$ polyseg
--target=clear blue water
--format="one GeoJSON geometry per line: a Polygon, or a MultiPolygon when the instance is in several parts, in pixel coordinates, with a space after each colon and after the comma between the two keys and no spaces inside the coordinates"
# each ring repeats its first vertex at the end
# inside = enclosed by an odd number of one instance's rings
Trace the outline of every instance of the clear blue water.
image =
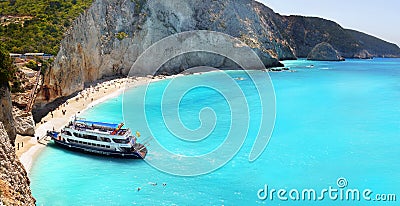
{"type": "MultiPolygon", "coordinates": [[[[249,163],[248,158],[260,120],[259,109],[260,105],[254,86],[242,71],[232,71],[227,73],[233,77],[244,77],[244,81],[237,81],[249,101],[250,118],[249,133],[241,149],[234,158],[221,168],[209,174],[193,177],[180,177],[161,172],[143,161],[104,158],[66,151],[50,145],[41,153],[30,174],[32,190],[38,205],[293,205],[395,205],[399,202],[355,201],[333,201],[326,198],[322,201],[281,201],[276,198],[263,201],[257,197],[257,191],[267,184],[270,188],[287,190],[312,188],[318,191],[330,186],[338,188],[336,180],[344,176],[348,182],[348,188],[362,190],[369,188],[375,193],[397,194],[400,199],[400,100],[400,59],[375,59],[373,60],[349,60],[345,62],[314,62],[302,60],[284,62],[286,66],[298,72],[270,73],[276,93],[276,122],[271,141],[262,155],[255,162],[249,163]],[[149,183],[157,183],[156,187],[149,183]]],[[[161,134],[162,138],[157,139],[169,150],[178,153],[194,155],[212,151],[223,141],[229,128],[231,117],[227,103],[221,94],[206,88],[197,88],[187,93],[180,103],[180,118],[189,129],[197,129],[201,124],[198,115],[202,108],[211,107],[217,117],[215,128],[203,142],[186,142],[178,140],[163,126],[160,106],[161,98],[156,95],[148,99],[146,112],[153,135],[144,131],[140,140],[145,141],[148,136],[161,134]]],[[[82,116],[96,121],[117,122],[123,121],[122,109],[123,97],[122,95],[87,110],[82,116]]],[[[184,84],[195,81],[206,83],[210,81],[218,82],[218,72],[200,75],[182,77],[178,79],[178,83],[184,84]]],[[[153,94],[161,93],[170,80],[153,83],[150,88],[153,94]]],[[[133,116],[141,107],[141,101],[129,101],[133,110],[124,113],[133,116]]],[[[141,130],[145,123],[131,121],[129,127],[134,130],[141,130]]],[[[145,88],[141,87],[126,92],[125,97],[133,97],[145,88]]],[[[148,158],[158,158],[163,162],[162,155],[150,149],[148,158]]],[[[164,99],[163,106],[167,111],[174,109],[174,105],[169,103],[168,99],[164,99]]],[[[251,71],[260,79],[266,78],[265,72],[251,71]]],[[[165,165],[171,164],[170,160],[165,159],[165,165]]]]}

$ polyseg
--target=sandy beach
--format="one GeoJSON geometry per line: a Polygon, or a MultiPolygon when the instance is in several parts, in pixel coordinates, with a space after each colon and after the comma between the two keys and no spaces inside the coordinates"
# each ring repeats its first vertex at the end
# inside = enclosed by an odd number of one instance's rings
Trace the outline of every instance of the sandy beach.
{"type": "Polygon", "coordinates": [[[43,138],[48,130],[53,130],[60,131],[75,115],[79,116],[79,113],[95,105],[105,101],[110,98],[120,95],[125,89],[139,86],[151,82],[153,82],[168,78],[172,78],[175,76],[159,76],[155,77],[149,76],[147,77],[131,77],[112,80],[103,82],[82,91],[76,96],[69,99],[42,119],[41,122],[36,124],[35,129],[35,137],[17,136],[16,143],[16,153],[22,163],[29,174],[35,159],[46,146],[46,142],[45,140],[38,142],[36,138],[43,138]],[[19,143],[19,149],[17,148],[19,143]]]}

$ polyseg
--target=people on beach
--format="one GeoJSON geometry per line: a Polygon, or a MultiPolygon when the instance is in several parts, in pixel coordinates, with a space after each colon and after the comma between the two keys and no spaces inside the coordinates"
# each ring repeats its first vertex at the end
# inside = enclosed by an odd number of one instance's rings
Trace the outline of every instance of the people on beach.
{"type": "MultiPolygon", "coordinates": [[[[108,82],[104,84],[100,83],[84,90],[78,95],[67,100],[62,104],[58,107],[52,108],[52,111],[49,111],[47,115],[36,125],[35,130],[35,137],[32,137],[40,142],[42,142],[41,137],[43,137],[45,131],[53,129],[54,130],[58,130],[60,125],[67,123],[71,117],[75,114],[79,115],[84,108],[81,106],[87,106],[94,107],[94,104],[90,104],[90,101],[93,102],[105,96],[104,94],[111,93],[117,90],[119,86],[122,89],[124,83],[135,83],[131,85],[126,85],[127,87],[132,86],[136,86],[140,85],[140,81],[146,84],[147,78],[145,77],[136,79],[136,77],[133,77],[122,80],[114,80],[110,85],[108,82]]],[[[28,159],[23,164],[30,168],[28,159]]],[[[29,145],[28,147],[32,147],[37,145],[29,145]]],[[[40,147],[41,145],[43,143],[38,143],[40,147]]],[[[28,145],[24,145],[26,148],[28,145]]],[[[138,189],[141,190],[141,188],[138,189]]]]}

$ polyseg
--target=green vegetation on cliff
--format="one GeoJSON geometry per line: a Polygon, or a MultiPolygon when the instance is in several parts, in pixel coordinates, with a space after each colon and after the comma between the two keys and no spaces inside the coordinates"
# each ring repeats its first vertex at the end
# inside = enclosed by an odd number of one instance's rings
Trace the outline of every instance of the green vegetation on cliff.
{"type": "Polygon", "coordinates": [[[22,88],[21,87],[21,80],[18,76],[17,73],[17,69],[15,65],[13,65],[12,60],[8,52],[0,42],[0,86],[5,86],[5,85],[10,88],[12,93],[19,92],[23,92],[22,88]]]}
{"type": "Polygon", "coordinates": [[[7,83],[12,80],[13,76],[14,76],[15,72],[14,66],[12,65],[12,61],[7,50],[5,50],[3,46],[0,43],[0,85],[6,84],[7,83]]]}
{"type": "Polygon", "coordinates": [[[0,0],[0,40],[4,43],[7,50],[13,53],[42,52],[55,55],[58,51],[60,42],[63,38],[64,33],[72,24],[75,19],[85,10],[90,7],[92,0],[49,0],[45,1],[41,0],[7,0],[9,1],[0,0]]]}

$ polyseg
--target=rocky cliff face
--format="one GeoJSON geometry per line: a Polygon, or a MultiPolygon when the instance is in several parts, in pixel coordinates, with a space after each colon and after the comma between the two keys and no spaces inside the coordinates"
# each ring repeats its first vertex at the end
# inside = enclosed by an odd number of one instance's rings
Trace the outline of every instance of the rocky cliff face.
{"type": "MultiPolygon", "coordinates": [[[[127,73],[139,55],[154,43],[170,35],[185,31],[200,30],[218,31],[238,38],[253,49],[267,67],[281,65],[277,60],[294,59],[298,57],[306,57],[316,45],[322,42],[329,43],[345,57],[362,57],[363,55],[400,57],[400,49],[396,46],[369,36],[344,29],[334,22],[322,19],[296,16],[281,16],[269,8],[253,0],[102,0],[95,0],[90,8],[76,20],[73,26],[61,43],[61,48],[52,67],[46,72],[43,88],[36,102],[36,111],[60,97],[65,97],[83,89],[86,84],[107,76],[113,76],[127,73]]],[[[233,66],[231,62],[218,55],[196,53],[180,55],[173,63],[164,65],[164,71],[170,74],[180,72],[186,68],[202,65],[220,68],[233,66]]]]}
{"type": "Polygon", "coordinates": [[[292,16],[284,16],[282,19],[282,27],[288,35],[288,40],[296,56],[300,58],[304,58],[308,56],[312,49],[318,44],[322,42],[326,42],[333,46],[344,58],[360,58],[364,57],[368,58],[373,57],[400,57],[400,48],[396,45],[379,39],[363,33],[343,28],[338,24],[332,21],[314,17],[292,16]]]}
{"type": "Polygon", "coordinates": [[[11,99],[10,91],[8,87],[7,83],[0,83],[0,102],[1,106],[0,111],[0,122],[3,122],[4,127],[7,132],[9,139],[11,144],[14,145],[15,140],[16,136],[16,132],[14,119],[12,113],[12,108],[13,110],[11,99]]]}
{"type": "Polygon", "coordinates": [[[30,182],[28,178],[27,174],[23,166],[20,162],[15,154],[15,149],[10,143],[8,135],[4,127],[2,122],[0,122],[0,205],[35,205],[35,199],[32,197],[30,188],[29,187],[30,182]]]}
{"type": "Polygon", "coordinates": [[[391,43],[385,41],[364,33],[352,30],[347,29],[346,32],[352,36],[355,40],[357,45],[361,45],[359,46],[363,48],[356,53],[355,53],[354,57],[357,58],[361,58],[382,57],[392,57],[399,58],[400,56],[400,51],[399,47],[395,44],[391,43]]]}
{"type": "Polygon", "coordinates": [[[341,61],[344,59],[339,55],[341,54],[328,43],[324,42],[323,43],[317,44],[312,50],[309,54],[307,58],[308,60],[325,61],[341,61]]]}
{"type": "MultiPolygon", "coordinates": [[[[44,81],[44,88],[37,101],[39,104],[50,102],[60,96],[67,96],[82,89],[86,83],[97,80],[103,77],[121,74],[127,74],[132,65],[141,53],[152,44],[170,35],[181,32],[196,30],[206,30],[219,31],[241,39],[257,52],[267,67],[280,65],[277,59],[292,59],[296,58],[291,50],[290,46],[274,23],[274,19],[280,17],[271,10],[259,3],[249,0],[148,0],[125,1],[119,0],[96,0],[88,11],[79,17],[61,44],[61,48],[51,69],[46,73],[44,81]]],[[[224,68],[231,64],[226,64],[222,56],[208,54],[205,59],[200,57],[202,65],[224,68]]],[[[189,55],[183,55],[181,63],[166,70],[170,73],[175,73],[200,62],[189,55]]]]}
{"type": "Polygon", "coordinates": [[[35,134],[35,123],[31,112],[28,112],[28,113],[16,107],[13,107],[13,115],[15,122],[16,133],[20,135],[27,136],[34,136],[35,134]]]}
{"type": "Polygon", "coordinates": [[[29,186],[30,183],[25,170],[23,166],[18,159],[15,153],[15,150],[13,146],[16,134],[14,126],[14,120],[12,114],[12,109],[10,93],[7,85],[2,84],[0,87],[0,101],[1,105],[0,112],[0,205],[4,204],[7,205],[34,205],[35,201],[31,194],[29,186]]]}

